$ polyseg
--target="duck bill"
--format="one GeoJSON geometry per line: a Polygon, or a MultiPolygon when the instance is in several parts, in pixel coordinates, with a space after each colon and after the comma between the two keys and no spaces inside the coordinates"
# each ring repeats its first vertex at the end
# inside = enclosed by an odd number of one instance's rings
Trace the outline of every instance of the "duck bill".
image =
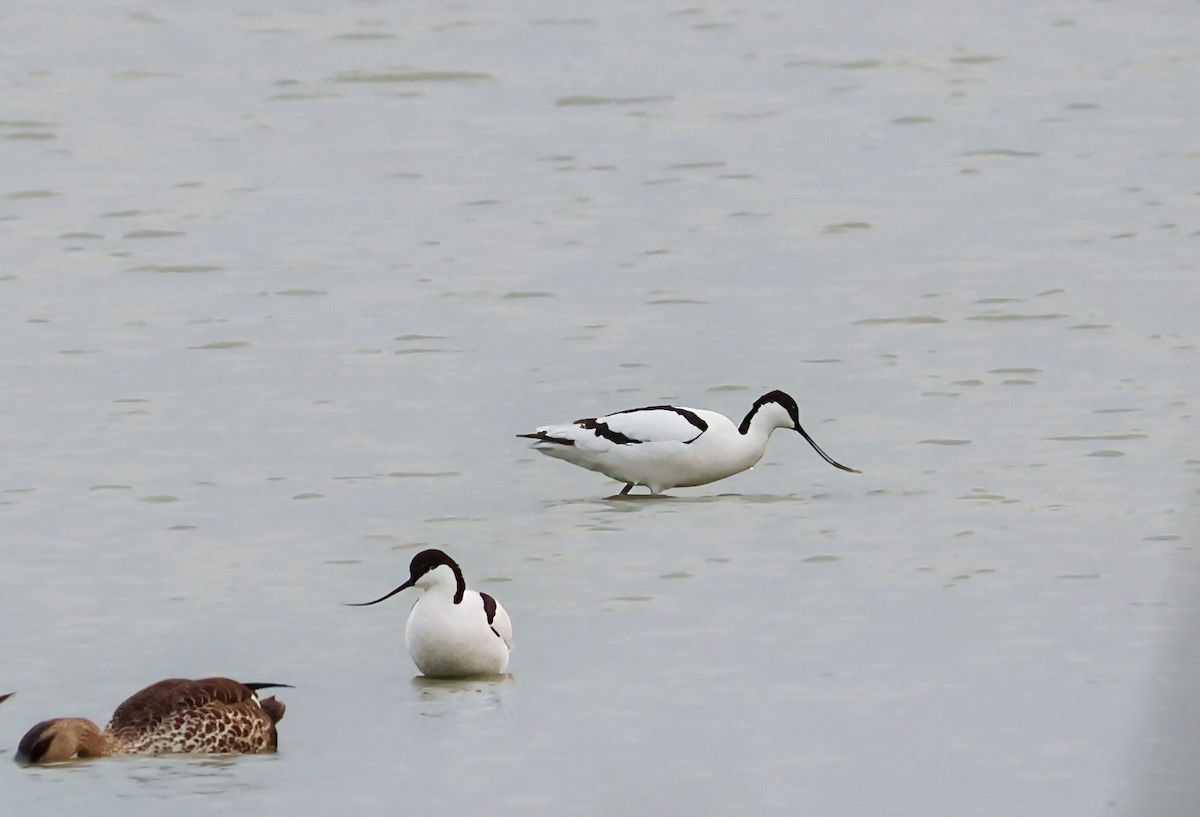
{"type": "Polygon", "coordinates": [[[797,425],[796,430],[826,462],[835,467],[842,470],[853,473],[862,473],[858,469],[854,469],[841,464],[829,457],[815,442],[801,426],[797,425]]]}
{"type": "Polygon", "coordinates": [[[381,597],[369,602],[361,603],[349,603],[345,606],[368,606],[376,604],[385,600],[395,595],[403,590],[415,585],[411,578],[398,587],[381,597]]]}

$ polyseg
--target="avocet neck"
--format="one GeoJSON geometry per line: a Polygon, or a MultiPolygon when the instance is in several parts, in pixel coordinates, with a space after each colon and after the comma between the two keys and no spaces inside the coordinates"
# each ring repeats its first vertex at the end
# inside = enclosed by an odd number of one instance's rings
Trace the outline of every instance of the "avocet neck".
{"type": "Polygon", "coordinates": [[[466,585],[465,580],[460,570],[448,564],[441,564],[427,572],[415,582],[416,586],[422,589],[426,594],[445,598],[456,604],[461,603],[466,591],[466,585]]]}
{"type": "Polygon", "coordinates": [[[774,430],[782,428],[789,429],[795,429],[799,423],[783,407],[776,403],[768,403],[764,405],[756,403],[743,421],[738,430],[742,436],[762,441],[763,446],[774,430]]]}

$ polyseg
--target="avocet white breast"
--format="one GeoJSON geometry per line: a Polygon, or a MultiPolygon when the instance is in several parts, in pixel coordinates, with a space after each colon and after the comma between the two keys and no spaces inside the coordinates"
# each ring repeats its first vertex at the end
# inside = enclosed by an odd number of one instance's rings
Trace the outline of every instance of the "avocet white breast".
{"type": "Polygon", "coordinates": [[[468,590],[460,566],[442,550],[427,548],[411,559],[409,579],[392,591],[373,601],[350,606],[369,606],[382,601],[409,587],[418,587],[424,592],[411,609],[405,631],[406,642],[411,656],[423,675],[435,678],[451,678],[502,674],[507,667],[511,651],[512,625],[506,610],[489,594],[468,590]]]}
{"type": "Polygon", "coordinates": [[[797,431],[826,462],[844,471],[860,473],[831,459],[801,427],[797,402],[785,392],[774,390],[757,399],[739,426],[720,413],[701,409],[664,405],[631,409],[599,417],[581,419],[569,424],[539,427],[534,433],[516,435],[536,440],[531,447],[545,454],[600,473],[625,483],[620,493],[626,495],[636,485],[645,485],[654,495],[675,487],[690,487],[710,483],[749,469],[761,459],[773,430],[782,428],[797,431]]]}

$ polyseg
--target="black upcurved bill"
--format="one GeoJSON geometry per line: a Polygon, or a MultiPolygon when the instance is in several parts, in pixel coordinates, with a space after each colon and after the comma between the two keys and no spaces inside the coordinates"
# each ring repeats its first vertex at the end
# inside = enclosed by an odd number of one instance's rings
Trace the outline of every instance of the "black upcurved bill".
{"type": "Polygon", "coordinates": [[[410,587],[414,586],[414,581],[410,578],[409,580],[385,595],[372,601],[361,603],[348,603],[344,606],[368,606],[376,604],[385,600],[410,587]]]}
{"type": "Polygon", "coordinates": [[[853,473],[862,473],[860,470],[848,467],[837,462],[827,455],[803,429],[797,424],[796,429],[804,438],[824,460],[836,468],[853,473]]]}

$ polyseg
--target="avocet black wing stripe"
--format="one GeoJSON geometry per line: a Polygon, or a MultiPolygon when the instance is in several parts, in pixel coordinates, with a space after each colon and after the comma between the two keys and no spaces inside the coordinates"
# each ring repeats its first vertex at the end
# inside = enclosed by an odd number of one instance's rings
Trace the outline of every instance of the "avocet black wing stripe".
{"type": "Polygon", "coordinates": [[[606,423],[596,418],[588,418],[576,421],[575,425],[594,432],[597,437],[601,437],[619,445],[634,444],[639,444],[643,441],[614,430],[606,423]]]}
{"type": "Polygon", "coordinates": [[[493,625],[497,610],[497,603],[493,597],[484,592],[480,592],[480,596],[482,600],[485,613],[490,628],[498,637],[503,638],[493,625]]]}
{"type": "Polygon", "coordinates": [[[695,411],[685,408],[662,405],[626,410],[599,418],[597,422],[606,423],[612,431],[642,442],[673,442],[685,444],[692,443],[708,430],[709,424],[695,411]]]}
{"type": "Polygon", "coordinates": [[[675,413],[682,417],[686,420],[700,432],[702,433],[708,429],[708,423],[701,418],[694,412],[686,408],[667,405],[658,405],[625,410],[618,412],[614,414],[630,414],[638,412],[653,411],[667,411],[675,413]]]}
{"type": "Polygon", "coordinates": [[[496,615],[498,605],[494,598],[485,592],[480,593],[483,604],[486,617],[489,625],[493,623],[496,615]]]}

